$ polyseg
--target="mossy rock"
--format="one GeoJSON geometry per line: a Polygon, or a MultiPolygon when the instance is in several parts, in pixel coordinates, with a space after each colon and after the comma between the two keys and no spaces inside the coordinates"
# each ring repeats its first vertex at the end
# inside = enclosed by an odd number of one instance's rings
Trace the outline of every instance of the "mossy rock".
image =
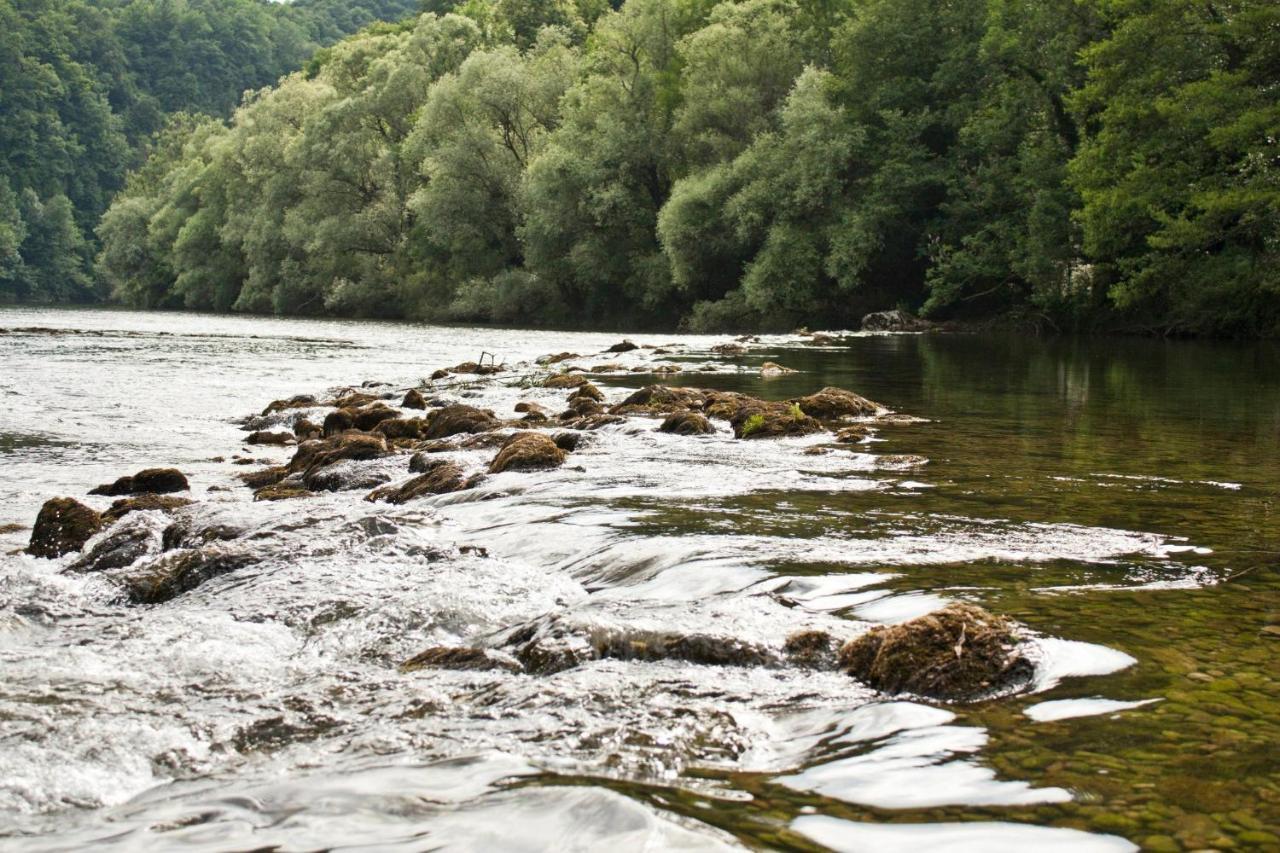
{"type": "Polygon", "coordinates": [[[826,387],[813,394],[792,400],[806,415],[823,420],[830,420],[847,416],[866,416],[875,414],[883,408],[875,403],[850,391],[834,387],[826,387]]]}
{"type": "Polygon", "coordinates": [[[663,421],[659,428],[661,432],[685,436],[713,434],[716,429],[703,414],[690,411],[672,413],[663,421]]]}
{"type": "Polygon", "coordinates": [[[943,609],[897,625],[877,627],[846,643],[839,652],[839,666],[848,674],[874,688],[889,693],[906,693],[953,702],[975,701],[1026,686],[1033,675],[1033,666],[1020,649],[1020,639],[1011,620],[992,614],[972,604],[956,603],[943,609]]]}
{"type": "Polygon", "coordinates": [[[103,522],[100,515],[93,509],[69,497],[48,499],[42,507],[33,526],[27,552],[37,557],[54,558],[80,550],[89,539],[101,529],[103,522]]]}
{"type": "Polygon", "coordinates": [[[537,470],[557,467],[564,463],[566,453],[552,439],[542,433],[524,432],[512,435],[503,445],[501,449],[489,466],[489,472],[495,474],[513,470],[537,470]]]}
{"type": "Polygon", "coordinates": [[[445,438],[452,435],[464,433],[474,434],[498,428],[501,424],[490,410],[477,408],[461,404],[454,404],[442,408],[431,413],[423,437],[427,440],[445,438]]]}
{"type": "Polygon", "coordinates": [[[385,502],[395,504],[402,504],[423,496],[456,492],[467,488],[472,485],[459,465],[445,460],[428,460],[433,463],[420,475],[400,484],[383,486],[369,493],[364,499],[371,502],[385,502]]]}
{"type": "Polygon", "coordinates": [[[182,472],[174,468],[151,468],[140,471],[134,475],[121,477],[112,483],[101,485],[91,490],[89,494],[115,496],[146,493],[161,494],[189,490],[188,480],[182,472]]]}

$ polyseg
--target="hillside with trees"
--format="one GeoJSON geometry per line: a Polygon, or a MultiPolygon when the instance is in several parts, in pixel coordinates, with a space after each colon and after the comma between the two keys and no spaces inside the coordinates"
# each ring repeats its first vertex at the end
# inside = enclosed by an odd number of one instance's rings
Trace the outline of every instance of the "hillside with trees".
{"type": "Polygon", "coordinates": [[[85,301],[105,296],[92,273],[98,221],[130,169],[141,165],[152,136],[177,112],[229,117],[246,89],[258,89],[303,66],[319,47],[378,20],[397,20],[418,11],[417,0],[305,0],[279,5],[261,0],[0,0],[0,300],[85,301]]]}
{"type": "MultiPolygon", "coordinates": [[[[185,97],[215,116],[175,115],[101,220],[96,285],[134,306],[556,325],[676,327],[717,330],[855,325],[866,311],[900,306],[940,320],[1007,316],[1052,329],[1117,329],[1175,334],[1275,335],[1280,323],[1280,7],[1268,0],[945,0],[628,0],[615,9],[603,0],[469,0],[404,22],[367,29],[318,53],[306,66],[247,98],[226,122],[216,116],[231,98],[222,77],[147,75],[146,96],[108,110],[92,98],[66,119],[78,142],[29,168],[53,173],[13,182],[0,208],[39,238],[52,273],[42,292],[56,297],[92,291],[89,275],[70,287],[67,257],[83,257],[93,241],[64,224],[112,195],[130,140],[113,137],[109,116],[152,109],[149,131],[185,97]],[[23,193],[35,184],[66,189],[57,193],[23,193]]],[[[255,53],[229,64],[266,76],[285,60],[255,53]]],[[[294,50],[287,38],[263,36],[276,51],[294,50]]]]}

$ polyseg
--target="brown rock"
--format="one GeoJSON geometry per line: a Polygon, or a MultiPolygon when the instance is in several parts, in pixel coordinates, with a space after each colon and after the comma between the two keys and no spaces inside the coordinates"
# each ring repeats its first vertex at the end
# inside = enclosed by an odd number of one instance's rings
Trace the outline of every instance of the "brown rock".
{"type": "Polygon", "coordinates": [[[366,495],[365,500],[372,502],[385,502],[395,504],[402,504],[422,496],[455,492],[469,487],[472,483],[467,480],[461,467],[452,462],[437,459],[428,461],[434,463],[427,468],[426,472],[401,484],[384,486],[373,491],[366,495]]]}
{"type": "Polygon", "coordinates": [[[311,395],[296,395],[286,400],[277,400],[272,402],[260,413],[265,416],[281,411],[299,408],[309,408],[319,405],[315,397],[311,395]]]}
{"type": "Polygon", "coordinates": [[[542,364],[554,364],[581,357],[576,353],[562,352],[558,354],[545,356],[537,359],[537,363],[542,364]]]}
{"type": "Polygon", "coordinates": [[[784,642],[784,651],[790,660],[797,665],[815,669],[828,669],[835,661],[835,646],[833,637],[825,631],[817,630],[804,630],[789,635],[784,642]]]}
{"type": "Polygon", "coordinates": [[[879,690],[889,693],[906,693],[955,702],[974,701],[1027,684],[1034,669],[1019,648],[1020,639],[1011,620],[994,615],[972,604],[959,603],[898,625],[877,627],[843,645],[839,654],[839,666],[850,675],[879,690]]]}
{"type": "Polygon", "coordinates": [[[567,454],[556,445],[554,441],[544,434],[532,432],[515,433],[508,439],[490,465],[489,472],[496,474],[511,470],[537,470],[557,467],[563,463],[567,454]]]}
{"type": "Polygon", "coordinates": [[[55,558],[81,549],[84,545],[103,525],[102,519],[96,511],[72,498],[64,497],[47,500],[39,512],[32,530],[27,552],[38,557],[55,558]]]}
{"type": "Polygon", "coordinates": [[[274,501],[311,496],[312,492],[301,484],[291,482],[289,483],[279,483],[263,486],[254,492],[254,501],[274,501]]]}
{"type": "Polygon", "coordinates": [[[428,418],[428,425],[423,437],[427,439],[438,439],[461,433],[477,433],[497,429],[500,425],[492,411],[459,404],[454,404],[432,412],[428,418]]]}
{"type": "Polygon", "coordinates": [[[387,454],[387,443],[382,435],[354,432],[347,432],[318,441],[305,442],[299,446],[287,467],[287,471],[291,473],[303,472],[323,467],[344,460],[353,460],[360,461],[378,458],[387,454]]]}
{"type": "Polygon", "coordinates": [[[257,445],[291,445],[296,443],[296,438],[293,434],[281,431],[273,431],[260,430],[251,433],[246,440],[246,444],[257,445]]]}
{"type": "Polygon", "coordinates": [[[307,419],[303,418],[296,421],[293,426],[293,431],[295,436],[298,441],[302,441],[321,438],[323,435],[323,431],[322,427],[307,419]]]}
{"type": "Polygon", "coordinates": [[[598,387],[591,383],[587,382],[578,387],[571,393],[569,398],[570,402],[577,398],[583,397],[591,399],[598,402],[603,402],[605,397],[598,387]]]}
{"type": "Polygon", "coordinates": [[[189,490],[188,480],[179,470],[172,468],[152,468],[141,471],[134,475],[119,478],[114,483],[101,485],[91,490],[89,494],[113,496],[146,493],[168,493],[189,490]]]}
{"type": "Polygon", "coordinates": [[[388,439],[419,439],[426,427],[426,422],[420,418],[394,418],[380,421],[372,431],[383,435],[388,439]]]}
{"type": "Polygon", "coordinates": [[[581,374],[575,373],[561,373],[550,376],[542,382],[542,387],[554,389],[574,388],[578,388],[589,384],[589,380],[581,374]]]}
{"type": "Polygon", "coordinates": [[[757,439],[807,435],[819,432],[823,429],[819,422],[793,407],[785,407],[775,404],[760,408],[748,406],[741,409],[734,415],[730,422],[736,437],[742,439],[757,439]]]}
{"type": "Polygon", "coordinates": [[[833,387],[826,387],[814,394],[793,400],[806,414],[819,419],[830,420],[846,416],[860,416],[873,415],[881,409],[877,404],[850,391],[833,387]]]}
{"type": "Polygon", "coordinates": [[[406,394],[401,403],[401,407],[420,410],[424,410],[428,407],[426,398],[418,389],[410,389],[406,394]]]}
{"type": "Polygon", "coordinates": [[[607,353],[623,353],[632,351],[638,349],[638,345],[629,340],[624,340],[604,350],[607,353]]]}
{"type": "Polygon", "coordinates": [[[668,416],[659,427],[660,431],[680,435],[698,435],[715,433],[715,428],[705,416],[696,412],[685,411],[674,413],[668,416]]]}

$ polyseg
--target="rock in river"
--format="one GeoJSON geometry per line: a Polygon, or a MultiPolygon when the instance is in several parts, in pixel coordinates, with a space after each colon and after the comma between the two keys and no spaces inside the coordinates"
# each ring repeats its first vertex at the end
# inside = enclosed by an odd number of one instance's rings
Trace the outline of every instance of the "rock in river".
{"type": "Polygon", "coordinates": [[[499,473],[510,470],[536,470],[557,467],[564,462],[566,454],[553,440],[544,434],[533,432],[515,433],[508,439],[492,462],[489,469],[491,473],[499,473]]]}
{"type": "Polygon", "coordinates": [[[698,435],[715,433],[715,428],[705,416],[699,412],[685,411],[671,414],[663,422],[659,428],[660,431],[680,435],[698,435]]]}
{"type": "Polygon", "coordinates": [[[1013,621],[970,604],[957,602],[941,610],[894,626],[875,628],[847,642],[839,652],[839,665],[845,672],[876,689],[891,693],[908,693],[951,702],[975,701],[1026,686],[1033,673],[1033,666],[1023,654],[1013,621]]]}
{"type": "Polygon", "coordinates": [[[38,557],[54,558],[79,550],[102,526],[102,520],[97,512],[72,498],[64,497],[51,499],[42,506],[33,528],[27,552],[38,557]]]}
{"type": "Polygon", "coordinates": [[[119,478],[114,483],[101,485],[91,490],[89,494],[113,496],[147,493],[161,494],[189,490],[189,484],[182,472],[174,468],[153,468],[143,470],[133,475],[119,478]]]}

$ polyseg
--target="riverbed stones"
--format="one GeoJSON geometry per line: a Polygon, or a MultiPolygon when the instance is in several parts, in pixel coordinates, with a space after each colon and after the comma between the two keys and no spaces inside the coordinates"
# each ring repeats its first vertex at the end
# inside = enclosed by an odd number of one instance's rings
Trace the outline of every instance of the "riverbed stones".
{"type": "Polygon", "coordinates": [[[410,389],[406,393],[401,403],[401,408],[405,408],[419,410],[424,410],[428,408],[427,398],[417,389],[410,389]]]}
{"type": "Polygon", "coordinates": [[[763,378],[768,378],[797,373],[796,370],[771,361],[766,361],[761,365],[760,374],[763,378]]]}
{"type": "Polygon", "coordinates": [[[704,407],[706,395],[698,389],[671,386],[649,385],[635,391],[621,402],[611,408],[609,412],[616,415],[664,415],[686,410],[700,410],[704,407]]]}
{"type": "Polygon", "coordinates": [[[146,493],[162,494],[189,490],[189,483],[184,474],[176,468],[151,468],[140,471],[134,475],[121,477],[112,483],[101,485],[91,490],[89,494],[98,495],[115,496],[146,493]]]}
{"type": "Polygon", "coordinates": [[[84,545],[103,525],[101,518],[95,510],[69,497],[61,497],[47,500],[39,512],[31,534],[27,552],[38,557],[55,558],[81,549],[84,545]]]}
{"type": "Polygon", "coordinates": [[[640,347],[632,341],[624,339],[624,340],[609,347],[603,352],[610,353],[624,353],[634,351],[640,347]]]}
{"type": "Polygon", "coordinates": [[[299,442],[309,440],[323,438],[323,427],[305,418],[300,418],[294,422],[292,427],[294,435],[299,442]]]}
{"type": "Polygon", "coordinates": [[[129,566],[149,553],[160,550],[162,542],[161,532],[153,525],[143,521],[135,522],[131,520],[114,526],[95,542],[93,546],[68,566],[68,571],[80,573],[97,572],[129,566]]]}
{"type": "Polygon", "coordinates": [[[531,432],[520,432],[509,437],[489,466],[489,471],[494,474],[515,470],[525,471],[546,469],[560,466],[566,458],[566,453],[549,437],[541,433],[531,432]]]}
{"type": "Polygon", "coordinates": [[[950,702],[975,701],[1026,686],[1033,673],[1033,666],[1023,653],[1013,620],[992,614],[976,605],[956,602],[943,609],[897,625],[876,627],[843,645],[839,653],[839,666],[848,674],[874,688],[889,693],[909,693],[950,702]]]}
{"type": "Polygon", "coordinates": [[[876,414],[880,409],[877,404],[850,391],[834,387],[826,387],[815,393],[791,401],[809,416],[823,420],[833,420],[848,416],[867,416],[876,414]]]}
{"type": "Polygon", "coordinates": [[[427,426],[422,437],[426,439],[439,439],[462,433],[474,434],[498,428],[501,425],[491,410],[478,408],[462,404],[453,404],[431,412],[428,418],[427,426]]]}
{"type": "Polygon", "coordinates": [[[683,411],[671,414],[663,421],[659,428],[661,432],[685,436],[702,435],[715,433],[715,428],[702,413],[690,411],[683,411]]]}
{"type": "Polygon", "coordinates": [[[366,495],[365,500],[372,502],[383,502],[395,504],[402,504],[423,496],[456,492],[468,488],[471,484],[462,468],[456,463],[440,459],[428,459],[429,464],[420,475],[400,484],[382,486],[366,495]]]}

